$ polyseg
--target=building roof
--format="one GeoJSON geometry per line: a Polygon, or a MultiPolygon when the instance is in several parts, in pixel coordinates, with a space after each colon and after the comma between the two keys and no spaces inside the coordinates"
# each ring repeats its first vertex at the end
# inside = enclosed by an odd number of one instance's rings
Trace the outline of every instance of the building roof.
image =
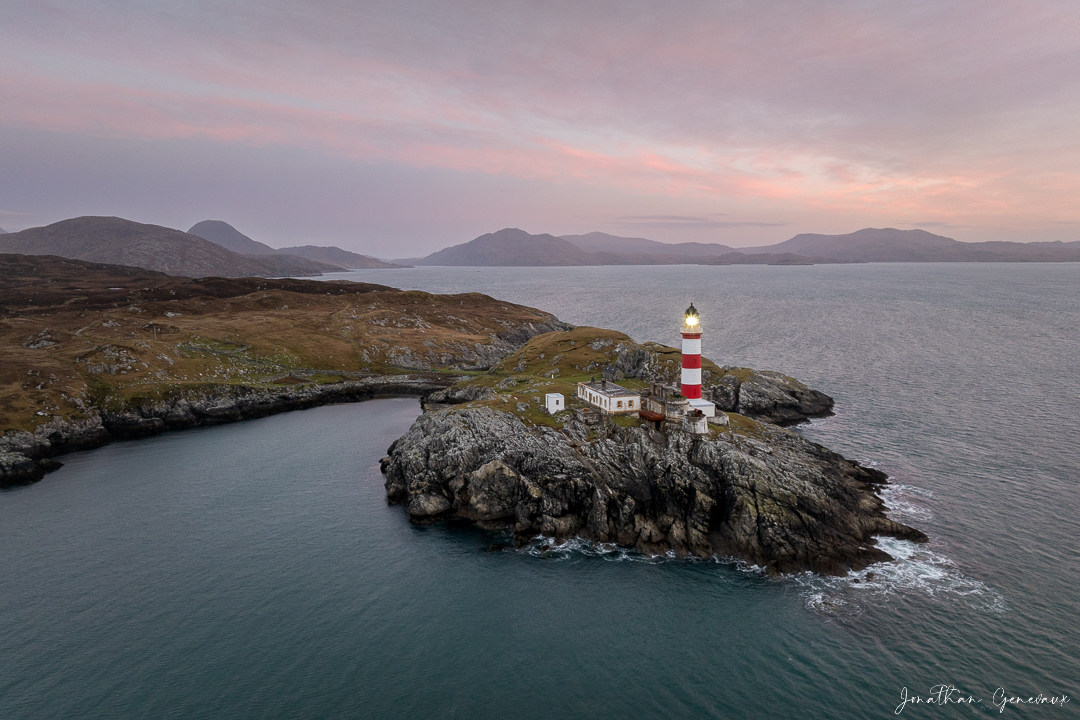
{"type": "Polygon", "coordinates": [[[621,397],[632,396],[637,397],[639,393],[620,386],[612,382],[595,381],[593,382],[581,382],[579,384],[601,395],[609,397],[621,397]]]}

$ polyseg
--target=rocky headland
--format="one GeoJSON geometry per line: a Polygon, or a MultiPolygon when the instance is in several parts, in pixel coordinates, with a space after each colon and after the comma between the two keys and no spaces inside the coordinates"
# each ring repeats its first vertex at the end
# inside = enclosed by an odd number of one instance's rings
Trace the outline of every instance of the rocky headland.
{"type": "Polygon", "coordinates": [[[629,388],[653,379],[670,380],[677,368],[678,352],[654,343],[638,345],[622,334],[591,328],[541,335],[495,366],[486,377],[472,378],[429,396],[427,410],[391,448],[382,463],[388,501],[406,506],[410,518],[419,523],[461,517],[485,528],[511,530],[518,545],[542,536],[558,540],[573,537],[637,548],[643,553],[735,557],[779,573],[809,570],[834,575],[891,558],[875,544],[875,535],[925,541],[922,532],[886,518],[884,502],[874,492],[888,477],[809,441],[782,425],[831,412],[832,399],[782,374],[704,364],[706,393],[728,414],[728,422],[702,437],[669,423],[661,431],[630,417],[597,417],[571,400],[573,383],[592,374],[621,379],[629,388]],[[567,396],[569,409],[552,417],[537,408],[542,393],[555,391],[567,396]]]}

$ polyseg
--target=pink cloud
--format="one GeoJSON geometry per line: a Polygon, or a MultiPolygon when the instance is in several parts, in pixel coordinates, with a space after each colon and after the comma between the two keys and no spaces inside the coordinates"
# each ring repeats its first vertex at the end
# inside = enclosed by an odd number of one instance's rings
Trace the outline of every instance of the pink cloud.
{"type": "Polygon", "coordinates": [[[937,217],[947,221],[989,216],[1019,221],[1070,216],[1080,181],[1080,147],[1070,121],[1080,109],[1080,15],[1048,2],[892,7],[782,3],[772,8],[704,3],[613,13],[599,5],[577,6],[558,16],[529,3],[485,9],[445,4],[397,6],[322,2],[300,8],[289,4],[156,8],[54,2],[15,17],[0,35],[0,124],[110,137],[203,138],[225,144],[296,147],[332,156],[575,183],[693,201],[757,202],[798,212],[870,213],[886,218],[937,217]]]}

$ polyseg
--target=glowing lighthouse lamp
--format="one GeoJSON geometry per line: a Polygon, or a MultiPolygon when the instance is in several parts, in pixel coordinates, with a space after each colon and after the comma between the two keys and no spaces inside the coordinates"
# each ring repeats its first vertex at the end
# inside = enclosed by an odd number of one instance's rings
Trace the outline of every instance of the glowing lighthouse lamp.
{"type": "Polygon", "coordinates": [[[707,417],[715,417],[715,406],[712,402],[702,399],[701,370],[701,340],[702,332],[699,313],[692,303],[684,314],[684,323],[681,331],[682,337],[682,353],[681,392],[689,401],[690,407],[698,409],[707,417]]]}

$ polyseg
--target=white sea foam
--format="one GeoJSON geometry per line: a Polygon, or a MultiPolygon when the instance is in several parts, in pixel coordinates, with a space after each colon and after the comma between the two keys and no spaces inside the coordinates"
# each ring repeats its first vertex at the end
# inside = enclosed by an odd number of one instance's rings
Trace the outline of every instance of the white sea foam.
{"type": "Polygon", "coordinates": [[[660,555],[646,555],[632,548],[621,547],[613,543],[597,543],[580,538],[572,538],[559,542],[545,536],[538,536],[522,548],[522,552],[535,557],[553,560],[566,560],[576,556],[595,557],[608,561],[623,561],[657,563],[676,559],[675,553],[670,552],[660,555]]]}
{"type": "MultiPolygon", "coordinates": [[[[889,562],[877,563],[863,570],[840,577],[821,577],[808,572],[796,576],[795,581],[802,590],[806,606],[815,612],[837,616],[861,614],[865,604],[883,604],[899,594],[915,594],[938,601],[959,601],[979,611],[1002,612],[1006,610],[1005,600],[997,591],[980,581],[962,574],[952,559],[933,550],[929,545],[888,537],[876,537],[877,546],[895,559],[889,562]]],[[[878,492],[885,502],[889,518],[906,523],[931,521],[934,513],[925,503],[933,498],[933,491],[902,483],[892,483],[881,488],[878,492]]],[[[874,461],[862,460],[862,464],[873,467],[874,461]]]]}
{"type": "MultiPolygon", "coordinates": [[[[809,572],[801,573],[790,578],[803,596],[806,608],[821,614],[837,617],[861,615],[867,606],[882,605],[901,595],[916,595],[943,602],[961,602],[976,610],[995,613],[1006,612],[1007,606],[1001,594],[981,581],[965,576],[950,558],[937,552],[927,545],[888,537],[876,537],[877,546],[895,559],[838,577],[825,577],[809,572]]],[[[588,557],[617,562],[625,561],[654,564],[677,560],[684,562],[703,562],[697,558],[680,558],[670,551],[663,554],[649,555],[611,543],[597,543],[579,538],[571,538],[560,542],[538,535],[520,551],[534,557],[560,561],[578,557],[588,557]]],[[[934,498],[931,491],[914,486],[896,483],[883,487],[880,492],[887,505],[889,516],[900,521],[926,521],[933,518],[932,510],[920,503],[934,498]]],[[[732,558],[713,558],[706,560],[753,575],[765,575],[767,570],[754,564],[732,558]]]]}
{"type": "Polygon", "coordinates": [[[898,483],[884,486],[879,492],[880,497],[884,500],[888,511],[888,516],[892,519],[903,522],[909,521],[924,522],[933,520],[933,512],[918,501],[933,499],[933,492],[913,486],[898,483]]]}
{"type": "Polygon", "coordinates": [[[881,605],[902,594],[916,595],[943,602],[961,602],[976,610],[997,613],[1005,612],[1008,608],[1002,595],[981,581],[965,576],[951,559],[934,551],[926,545],[888,537],[876,537],[877,545],[893,557],[894,561],[877,563],[863,570],[840,577],[822,577],[806,572],[795,577],[796,584],[801,588],[807,608],[820,613],[839,616],[861,614],[866,605],[881,605]]]}

